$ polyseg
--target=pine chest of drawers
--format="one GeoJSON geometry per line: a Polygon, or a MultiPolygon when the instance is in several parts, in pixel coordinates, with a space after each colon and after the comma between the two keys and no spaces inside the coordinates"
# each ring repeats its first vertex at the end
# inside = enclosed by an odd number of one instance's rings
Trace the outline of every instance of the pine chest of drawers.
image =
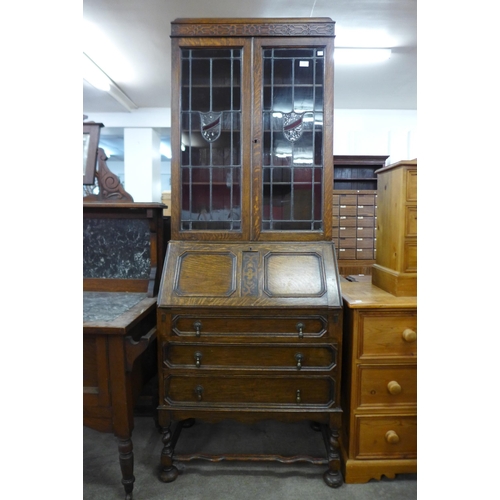
{"type": "Polygon", "coordinates": [[[344,477],[347,483],[362,483],[374,478],[379,480],[382,475],[392,478],[398,473],[416,473],[417,454],[417,297],[396,297],[367,282],[342,282],[342,291],[344,302],[344,342],[342,403],[345,417],[341,435],[341,446],[344,477]]]}
{"type": "Polygon", "coordinates": [[[311,420],[325,426],[328,441],[325,480],[331,486],[341,485],[340,460],[337,451],[337,431],[340,426],[340,378],[342,323],[341,297],[333,245],[329,242],[299,243],[209,243],[170,241],[158,303],[160,403],[159,410],[160,425],[165,429],[161,479],[167,482],[177,477],[171,424],[197,418],[210,422],[229,419],[247,422],[270,418],[287,421],[311,420]]]}

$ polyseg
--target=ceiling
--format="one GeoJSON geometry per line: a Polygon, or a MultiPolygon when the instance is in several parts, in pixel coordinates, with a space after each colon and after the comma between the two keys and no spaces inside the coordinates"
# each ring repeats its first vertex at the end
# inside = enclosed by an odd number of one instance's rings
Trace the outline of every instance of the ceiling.
{"type": "MultiPolygon", "coordinates": [[[[215,1],[183,0],[83,0],[84,38],[84,52],[99,65],[138,108],[170,108],[170,22],[179,17],[279,17],[323,17],[329,17],[336,22],[336,47],[376,46],[393,48],[391,58],[384,63],[360,66],[335,65],[334,109],[392,109],[415,110],[417,105],[417,0],[251,0],[219,0],[215,1]],[[105,45],[115,51],[111,57],[103,50],[105,45]]],[[[107,93],[96,89],[83,80],[83,114],[122,112],[129,111],[107,93]]],[[[101,133],[102,141],[123,142],[123,131],[116,127],[112,129],[104,127],[101,133]]],[[[161,136],[168,139],[169,129],[162,129],[161,136]]]]}

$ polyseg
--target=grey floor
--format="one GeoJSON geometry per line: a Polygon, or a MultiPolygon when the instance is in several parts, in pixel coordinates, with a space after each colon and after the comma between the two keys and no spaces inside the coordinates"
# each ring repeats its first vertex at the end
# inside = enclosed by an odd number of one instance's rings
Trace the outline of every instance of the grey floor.
{"type": "MultiPolygon", "coordinates": [[[[180,474],[173,483],[162,483],[158,477],[160,456],[162,448],[161,436],[150,417],[135,418],[135,429],[133,434],[135,483],[133,496],[134,500],[158,500],[162,499],[185,500],[308,500],[362,500],[366,499],[401,500],[417,500],[417,476],[413,474],[402,474],[391,480],[384,477],[379,481],[372,480],[365,484],[346,484],[334,489],[327,486],[321,477],[327,466],[304,463],[284,464],[277,462],[213,462],[197,460],[177,463],[180,474]]],[[[325,450],[321,433],[312,430],[307,423],[289,424],[266,421],[251,425],[243,425],[226,421],[216,424],[207,424],[197,421],[194,426],[183,430],[176,447],[176,452],[186,454],[201,450],[207,453],[241,453],[256,454],[271,453],[284,456],[303,454],[320,457],[324,457],[325,450]]],[[[123,500],[125,496],[121,481],[116,438],[110,434],[103,434],[84,427],[83,432],[83,500],[123,500]]]]}

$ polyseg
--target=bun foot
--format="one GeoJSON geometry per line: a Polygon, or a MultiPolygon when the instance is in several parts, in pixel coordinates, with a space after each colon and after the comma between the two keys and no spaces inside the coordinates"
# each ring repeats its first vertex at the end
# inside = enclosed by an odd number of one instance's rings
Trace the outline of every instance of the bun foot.
{"type": "Polygon", "coordinates": [[[178,477],[179,473],[178,469],[174,466],[172,466],[168,469],[165,469],[161,471],[160,477],[161,481],[168,483],[168,482],[172,482],[178,477]]]}
{"type": "Polygon", "coordinates": [[[325,482],[329,487],[336,488],[340,487],[343,483],[343,479],[342,475],[339,471],[335,472],[331,471],[332,470],[328,470],[324,473],[323,478],[325,482]]]}

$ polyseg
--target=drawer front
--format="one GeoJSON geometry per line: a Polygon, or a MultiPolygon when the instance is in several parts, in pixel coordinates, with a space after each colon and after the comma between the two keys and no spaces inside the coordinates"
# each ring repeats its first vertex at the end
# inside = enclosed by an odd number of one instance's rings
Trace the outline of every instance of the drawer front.
{"type": "Polygon", "coordinates": [[[406,221],[405,228],[405,237],[417,237],[417,206],[407,206],[405,209],[405,217],[406,221]]]}
{"type": "Polygon", "coordinates": [[[417,170],[408,170],[406,173],[406,190],[407,188],[406,197],[406,201],[417,201],[417,170]]]}
{"type": "Polygon", "coordinates": [[[339,205],[339,214],[341,217],[344,216],[356,216],[357,214],[357,206],[355,205],[348,205],[343,204],[339,205]]]}
{"type": "Polygon", "coordinates": [[[354,238],[340,238],[339,241],[339,248],[354,249],[356,248],[356,239],[354,238]]]}
{"type": "Polygon", "coordinates": [[[373,205],[358,205],[357,210],[357,216],[369,216],[373,217],[375,214],[375,210],[373,205]]]}
{"type": "Polygon", "coordinates": [[[369,249],[373,249],[374,247],[374,242],[373,238],[367,238],[357,237],[356,240],[356,248],[369,249]]]}
{"type": "Polygon", "coordinates": [[[361,238],[374,238],[374,235],[375,231],[373,227],[357,227],[356,230],[356,237],[361,238]]]}
{"type": "Polygon", "coordinates": [[[401,406],[410,407],[416,407],[417,401],[417,369],[416,365],[409,366],[387,365],[360,365],[358,369],[358,402],[357,404],[359,408],[378,407],[384,407],[388,408],[401,406]]]}
{"type": "Polygon", "coordinates": [[[288,316],[284,317],[274,316],[264,316],[256,312],[254,316],[237,316],[233,317],[194,315],[178,315],[173,318],[172,325],[172,334],[178,337],[195,338],[216,337],[270,337],[297,338],[319,338],[327,335],[328,327],[327,317],[321,316],[288,316]]]}
{"type": "Polygon", "coordinates": [[[358,195],[357,204],[360,205],[376,205],[375,201],[376,199],[375,195],[358,195]]]}
{"type": "Polygon", "coordinates": [[[355,238],[356,236],[356,229],[355,227],[341,226],[339,228],[339,237],[342,238],[355,238]]]}
{"type": "Polygon", "coordinates": [[[385,416],[381,417],[375,416],[356,416],[356,441],[357,445],[355,458],[360,459],[395,459],[416,458],[417,454],[417,416],[385,416]]]}
{"type": "Polygon", "coordinates": [[[278,376],[257,376],[219,375],[207,374],[206,376],[172,375],[166,377],[164,381],[164,402],[172,406],[181,405],[188,405],[202,408],[208,406],[240,407],[273,406],[289,406],[299,408],[313,406],[325,408],[333,406],[336,398],[335,389],[336,382],[333,378],[325,376],[312,376],[302,377],[298,375],[278,376]]]}
{"type": "Polygon", "coordinates": [[[354,206],[358,204],[358,195],[354,194],[343,194],[339,196],[339,204],[342,205],[354,205],[354,206]]]}
{"type": "Polygon", "coordinates": [[[375,358],[379,359],[390,358],[414,359],[417,355],[417,342],[416,338],[417,326],[417,314],[416,310],[404,310],[406,311],[376,312],[371,312],[361,311],[359,314],[359,334],[358,359],[371,359],[375,358]]]}
{"type": "Polygon", "coordinates": [[[357,248],[356,251],[356,259],[363,260],[373,260],[374,258],[374,250],[373,248],[367,249],[361,248],[357,248]]]}
{"type": "Polygon", "coordinates": [[[338,221],[338,226],[341,227],[356,227],[357,225],[357,217],[353,216],[347,216],[343,215],[345,216],[339,216],[338,221]]]}
{"type": "Polygon", "coordinates": [[[404,260],[404,266],[403,268],[405,272],[417,272],[417,241],[405,241],[404,260]]]}
{"type": "Polygon", "coordinates": [[[344,260],[349,260],[356,259],[356,249],[354,248],[349,249],[343,248],[339,248],[338,253],[338,258],[344,260]]]}
{"type": "Polygon", "coordinates": [[[314,370],[329,371],[335,367],[337,362],[337,351],[333,345],[316,346],[300,344],[288,345],[279,344],[275,345],[241,345],[191,343],[187,344],[170,342],[164,346],[164,364],[170,368],[183,368],[203,370],[208,369],[257,370],[267,369],[272,370],[288,370],[296,372],[301,372],[314,370]]]}
{"type": "Polygon", "coordinates": [[[370,216],[358,216],[356,219],[356,225],[359,227],[368,227],[372,228],[375,227],[375,218],[370,216]]]}

